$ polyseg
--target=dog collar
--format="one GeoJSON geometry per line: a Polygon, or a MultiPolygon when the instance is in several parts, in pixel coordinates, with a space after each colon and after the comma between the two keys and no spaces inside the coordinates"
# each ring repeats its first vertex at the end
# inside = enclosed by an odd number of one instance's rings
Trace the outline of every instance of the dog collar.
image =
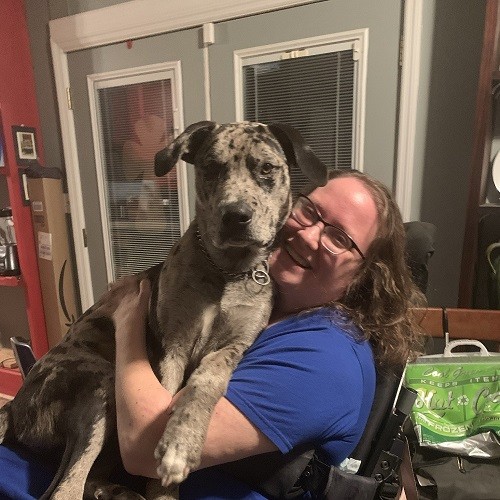
{"type": "Polygon", "coordinates": [[[268,259],[264,260],[259,264],[247,271],[236,273],[231,273],[217,266],[209,254],[204,245],[199,230],[197,229],[195,234],[201,249],[210,264],[223,274],[228,280],[238,280],[247,278],[251,278],[256,283],[262,286],[268,285],[271,281],[269,273],[269,268],[268,259]]]}

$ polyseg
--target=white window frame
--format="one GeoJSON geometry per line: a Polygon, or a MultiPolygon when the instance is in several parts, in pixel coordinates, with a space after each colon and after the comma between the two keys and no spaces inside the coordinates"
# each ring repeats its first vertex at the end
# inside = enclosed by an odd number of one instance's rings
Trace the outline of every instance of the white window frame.
{"type": "Polygon", "coordinates": [[[244,120],[243,69],[246,65],[276,61],[285,58],[300,56],[301,51],[307,51],[307,56],[332,52],[332,47],[335,46],[335,51],[353,49],[353,57],[358,61],[354,77],[353,143],[352,156],[353,167],[363,172],[364,164],[364,141],[365,121],[368,38],[369,32],[368,28],[360,29],[279,43],[236,50],[233,55],[236,104],[236,121],[244,120]]]}
{"type": "MultiPolygon", "coordinates": [[[[180,61],[169,62],[149,65],[108,72],[87,75],[87,82],[96,167],[99,200],[107,277],[109,283],[114,282],[116,278],[114,270],[114,262],[112,249],[110,216],[107,195],[107,183],[104,172],[104,153],[102,141],[102,137],[99,133],[100,113],[98,102],[98,89],[162,80],[170,80],[172,91],[172,106],[174,125],[174,136],[178,135],[183,128],[181,65],[180,61]]],[[[180,227],[182,233],[186,230],[189,224],[189,207],[186,166],[185,162],[179,162],[177,166],[177,184],[179,204],[180,227]]]]}

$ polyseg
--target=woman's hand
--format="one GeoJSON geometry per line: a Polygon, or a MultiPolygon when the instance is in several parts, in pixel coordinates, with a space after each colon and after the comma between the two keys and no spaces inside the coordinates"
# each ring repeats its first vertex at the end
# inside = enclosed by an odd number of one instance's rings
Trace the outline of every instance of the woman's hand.
{"type": "Polygon", "coordinates": [[[116,336],[124,340],[130,340],[130,336],[145,338],[145,327],[149,310],[149,301],[151,294],[151,284],[148,279],[144,279],[139,282],[132,283],[126,288],[122,287],[122,295],[112,315],[116,330],[116,336]]]}

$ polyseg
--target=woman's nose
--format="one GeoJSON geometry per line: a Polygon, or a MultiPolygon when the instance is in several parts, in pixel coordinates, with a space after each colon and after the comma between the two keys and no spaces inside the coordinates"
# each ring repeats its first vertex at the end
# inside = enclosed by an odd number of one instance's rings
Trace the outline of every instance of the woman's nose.
{"type": "Polygon", "coordinates": [[[324,228],[323,222],[319,221],[312,226],[304,227],[298,231],[301,237],[304,241],[313,251],[317,251],[320,245],[321,235],[324,228]]]}

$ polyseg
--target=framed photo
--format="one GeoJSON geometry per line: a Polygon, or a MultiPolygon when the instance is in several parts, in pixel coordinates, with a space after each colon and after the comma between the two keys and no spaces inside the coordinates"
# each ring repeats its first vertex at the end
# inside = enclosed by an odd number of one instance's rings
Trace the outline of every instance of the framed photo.
{"type": "Polygon", "coordinates": [[[0,168],[4,167],[5,165],[5,163],[4,154],[5,156],[4,149],[3,137],[0,130],[0,168]]]}
{"type": "Polygon", "coordinates": [[[35,128],[22,126],[13,126],[12,128],[15,148],[16,159],[17,165],[28,165],[37,159],[37,154],[35,134],[35,128]]]}
{"type": "Polygon", "coordinates": [[[3,137],[3,131],[1,117],[1,113],[0,115],[0,168],[5,167],[5,145],[3,137]]]}

